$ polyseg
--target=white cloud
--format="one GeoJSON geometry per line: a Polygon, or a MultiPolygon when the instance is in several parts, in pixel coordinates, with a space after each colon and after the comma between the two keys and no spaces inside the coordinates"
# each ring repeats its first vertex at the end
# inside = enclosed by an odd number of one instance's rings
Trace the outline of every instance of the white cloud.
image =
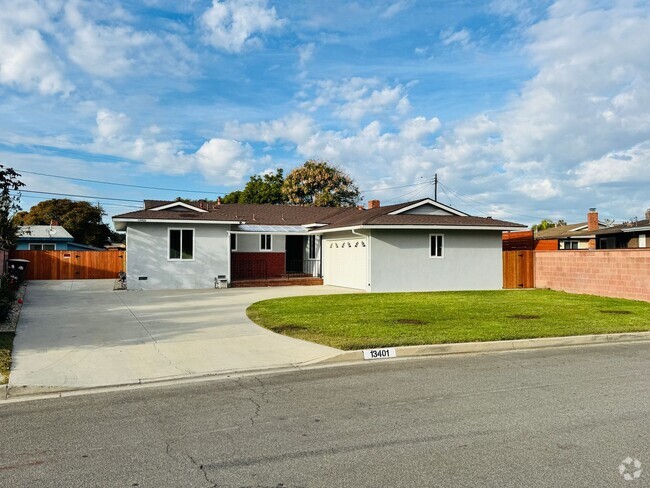
{"type": "Polygon", "coordinates": [[[363,118],[369,115],[375,115],[383,113],[395,113],[401,115],[407,114],[411,107],[404,86],[400,84],[394,86],[384,85],[377,78],[366,78],[354,77],[338,81],[330,80],[319,81],[315,85],[315,94],[311,99],[301,103],[300,107],[312,112],[324,107],[328,108],[340,118],[354,122],[358,122],[363,118]]]}
{"type": "Polygon", "coordinates": [[[210,179],[218,179],[219,183],[224,184],[229,184],[241,182],[244,177],[248,176],[252,168],[253,159],[252,154],[252,149],[248,146],[234,140],[217,138],[213,138],[203,144],[194,156],[200,170],[207,174],[217,174],[217,177],[213,176],[210,179]]]}
{"type": "Polygon", "coordinates": [[[393,17],[408,7],[410,2],[403,0],[398,0],[390,5],[389,7],[385,9],[381,15],[382,19],[389,19],[393,17]]]}
{"type": "Polygon", "coordinates": [[[99,137],[108,139],[122,136],[126,127],[127,127],[130,121],[126,115],[122,113],[117,113],[104,109],[103,109],[97,112],[96,118],[97,132],[99,137]]]}
{"type": "Polygon", "coordinates": [[[33,91],[45,95],[61,94],[67,95],[74,89],[74,85],[65,78],[63,64],[51,50],[44,39],[42,33],[53,29],[49,21],[50,11],[44,6],[29,0],[10,1],[0,2],[0,83],[10,86],[19,90],[29,92],[33,91]]]}
{"type": "Polygon", "coordinates": [[[549,199],[560,195],[560,190],[548,179],[544,179],[540,180],[532,180],[517,184],[512,185],[513,189],[521,193],[534,200],[540,201],[549,199]]]}
{"type": "Polygon", "coordinates": [[[274,7],[268,8],[266,0],[213,0],[212,6],[201,15],[201,21],[206,30],[206,39],[214,47],[233,53],[238,53],[246,48],[259,46],[261,42],[258,34],[266,33],[284,26],[286,20],[278,18],[274,7]]]}
{"type": "Polygon", "coordinates": [[[283,140],[291,142],[298,145],[306,142],[316,129],[314,122],[311,118],[301,114],[292,114],[284,118],[256,123],[239,124],[238,122],[231,122],[226,124],[224,128],[224,134],[229,137],[242,140],[253,140],[262,141],[268,144],[272,144],[278,140],[283,140]]]}
{"type": "Polygon", "coordinates": [[[650,184],[650,141],[645,142],[623,151],[609,153],[599,159],[587,161],[580,164],[574,173],[577,177],[576,184],[579,188],[602,184],[621,183],[637,183],[642,182],[650,184]]]}
{"type": "Polygon", "coordinates": [[[65,5],[65,18],[71,37],[67,49],[70,59],[84,70],[92,75],[105,78],[122,77],[146,70],[152,72],[179,75],[189,72],[196,61],[196,57],[177,36],[166,33],[155,34],[150,32],[142,32],[123,22],[132,20],[127,13],[120,9],[104,14],[113,21],[107,24],[105,17],[99,21],[92,17],[98,13],[94,10],[84,9],[85,5],[77,1],[72,1],[65,5]]]}
{"type": "Polygon", "coordinates": [[[440,39],[444,45],[458,44],[462,47],[466,47],[470,45],[471,41],[471,35],[469,31],[464,28],[457,31],[452,28],[448,28],[450,29],[445,30],[440,33],[440,39]]]}
{"type": "Polygon", "coordinates": [[[314,53],[315,45],[314,43],[307,43],[309,44],[302,45],[298,47],[299,63],[300,67],[304,67],[306,63],[312,59],[314,53]]]}
{"type": "Polygon", "coordinates": [[[419,140],[436,132],[440,128],[441,124],[440,120],[435,117],[427,120],[425,117],[420,116],[406,121],[401,125],[400,135],[404,138],[415,141],[419,140]]]}

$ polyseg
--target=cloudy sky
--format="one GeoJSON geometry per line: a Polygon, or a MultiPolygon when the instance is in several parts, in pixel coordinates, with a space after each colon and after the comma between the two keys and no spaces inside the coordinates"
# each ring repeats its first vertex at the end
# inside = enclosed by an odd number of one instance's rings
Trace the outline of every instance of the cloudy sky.
{"type": "Polygon", "coordinates": [[[649,1],[545,0],[330,0],[326,2],[277,0],[165,0],[121,1],[0,0],[0,162],[21,172],[27,186],[21,203],[27,208],[54,193],[92,196],[110,215],[135,209],[143,198],[210,197],[242,187],[250,175],[281,167],[288,171],[310,158],[325,159],[347,171],[363,191],[364,199],[392,203],[434,195],[431,182],[436,172],[440,179],[439,200],[475,215],[488,215],[528,224],[547,218],[582,221],[589,207],[597,207],[602,217],[620,221],[642,216],[650,204],[650,9],[649,1]]]}

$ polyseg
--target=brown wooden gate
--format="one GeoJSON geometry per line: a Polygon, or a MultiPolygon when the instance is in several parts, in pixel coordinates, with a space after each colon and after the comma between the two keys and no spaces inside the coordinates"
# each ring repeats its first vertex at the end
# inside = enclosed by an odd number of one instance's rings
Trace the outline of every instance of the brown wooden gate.
{"type": "Polygon", "coordinates": [[[503,288],[507,289],[522,288],[534,288],[534,251],[527,250],[525,251],[503,251],[503,288]]]}
{"type": "Polygon", "coordinates": [[[11,251],[9,259],[25,259],[29,261],[26,280],[60,280],[83,279],[104,279],[117,278],[118,273],[126,268],[126,251],[108,250],[106,251],[11,251]]]}

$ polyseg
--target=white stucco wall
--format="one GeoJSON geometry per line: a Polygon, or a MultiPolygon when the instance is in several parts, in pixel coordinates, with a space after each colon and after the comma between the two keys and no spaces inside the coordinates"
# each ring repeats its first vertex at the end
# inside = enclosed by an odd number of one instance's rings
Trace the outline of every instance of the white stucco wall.
{"type": "Polygon", "coordinates": [[[403,230],[399,231],[385,230],[372,230],[370,240],[370,291],[375,292],[402,291],[468,290],[502,289],[502,247],[500,231],[457,231],[403,230]],[[444,234],[444,258],[429,258],[429,234],[444,234]]]}
{"type": "MultiPolygon", "coordinates": [[[[260,249],[260,234],[237,234],[237,252],[262,252],[260,249]]],[[[285,239],[285,235],[271,234],[272,252],[285,252],[286,248],[285,239]]]]}
{"type": "Polygon", "coordinates": [[[127,289],[197,289],[214,287],[214,278],[220,274],[228,274],[228,263],[229,243],[227,235],[228,225],[192,224],[176,224],[134,223],[127,227],[127,289]],[[170,261],[168,257],[168,228],[191,228],[195,229],[194,242],[194,260],[170,261]],[[144,276],[147,280],[139,280],[144,276]]]}

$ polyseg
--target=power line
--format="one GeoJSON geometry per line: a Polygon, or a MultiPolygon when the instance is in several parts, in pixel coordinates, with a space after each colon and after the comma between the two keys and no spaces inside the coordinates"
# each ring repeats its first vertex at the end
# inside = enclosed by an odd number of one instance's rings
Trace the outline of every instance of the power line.
{"type": "Polygon", "coordinates": [[[360,193],[365,193],[376,192],[380,191],[397,189],[406,188],[416,186],[425,185],[430,184],[430,181],[425,181],[427,182],[423,182],[407,185],[406,185],[391,187],[382,188],[367,190],[360,191],[360,193]]]}
{"type": "Polygon", "coordinates": [[[188,193],[195,193],[204,194],[206,193],[218,195],[223,195],[224,192],[206,191],[183,189],[179,189],[159,187],[121,183],[87,179],[68,177],[43,173],[18,169],[14,169],[18,172],[61,179],[77,181],[100,184],[135,188],[168,191],[188,193]]]}
{"type": "Polygon", "coordinates": [[[120,198],[104,197],[84,195],[73,194],[61,193],[49,192],[29,190],[24,190],[20,189],[19,193],[30,193],[46,195],[64,196],[71,197],[84,198],[94,200],[100,200],[121,201],[126,202],[141,203],[143,200],[124,199],[120,198]]]}
{"type": "MultiPolygon", "coordinates": [[[[105,207],[116,207],[123,208],[142,209],[142,205],[137,206],[135,205],[131,205],[112,203],[104,203],[103,200],[97,200],[93,200],[96,201],[100,203],[105,207]]],[[[21,200],[24,199],[29,199],[42,200],[42,197],[26,195],[21,195],[21,200]]]]}

